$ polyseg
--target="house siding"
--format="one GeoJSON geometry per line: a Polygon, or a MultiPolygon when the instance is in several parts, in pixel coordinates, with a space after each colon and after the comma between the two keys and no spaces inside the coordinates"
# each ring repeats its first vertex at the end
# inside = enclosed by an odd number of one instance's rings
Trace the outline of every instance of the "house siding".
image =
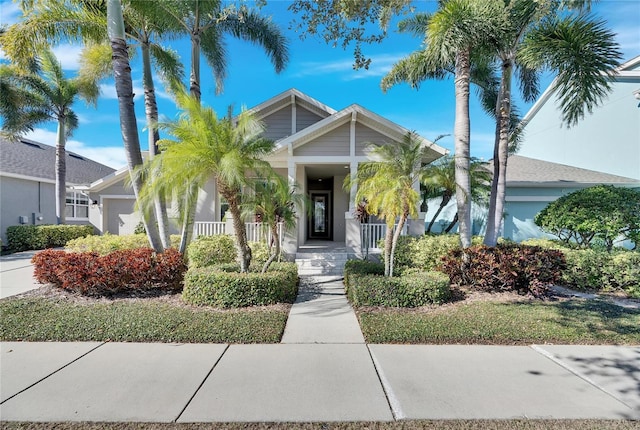
{"type": "Polygon", "coordinates": [[[103,210],[105,214],[107,222],[106,225],[106,232],[116,235],[120,235],[133,234],[137,225],[141,220],[139,213],[134,210],[135,199],[103,199],[103,210]]]}
{"type": "Polygon", "coordinates": [[[298,105],[296,108],[296,131],[300,131],[318,122],[324,118],[298,105]]]}
{"type": "Polygon", "coordinates": [[[546,161],[554,162],[640,180],[640,109],[637,101],[633,96],[633,91],[640,89],[640,79],[618,80],[613,85],[613,90],[600,107],[596,108],[576,125],[570,128],[560,126],[560,114],[553,95],[531,119],[524,130],[524,137],[519,154],[525,156],[546,161]]]}
{"type": "Polygon", "coordinates": [[[287,106],[263,118],[265,128],[264,137],[275,141],[291,135],[292,134],[291,129],[292,128],[291,121],[291,117],[292,115],[291,106],[287,106]]]}
{"type": "Polygon", "coordinates": [[[369,143],[379,143],[389,142],[390,139],[378,132],[370,128],[359,123],[356,123],[355,132],[355,152],[357,156],[362,156],[366,155],[365,150],[369,143]]]}
{"type": "Polygon", "coordinates": [[[349,156],[350,128],[349,122],[337,128],[294,150],[294,156],[349,156]]]}
{"type": "Polygon", "coordinates": [[[6,230],[8,226],[21,225],[19,216],[28,216],[28,224],[34,225],[33,213],[40,213],[45,218],[38,224],[56,224],[57,220],[55,213],[55,188],[54,184],[22,179],[6,177],[0,177],[0,193],[3,203],[0,207],[0,228],[2,243],[7,244],[6,230]],[[14,204],[4,204],[9,202],[14,202],[14,204]]]}

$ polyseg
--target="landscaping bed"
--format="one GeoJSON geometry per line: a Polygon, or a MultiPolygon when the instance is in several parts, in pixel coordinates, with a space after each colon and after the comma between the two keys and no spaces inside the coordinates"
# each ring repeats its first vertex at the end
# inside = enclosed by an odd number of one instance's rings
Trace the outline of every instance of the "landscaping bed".
{"type": "Polygon", "coordinates": [[[145,342],[210,343],[276,343],[280,341],[291,305],[285,304],[227,310],[193,306],[185,303],[179,293],[166,293],[150,291],[115,295],[110,297],[88,297],[58,289],[51,286],[44,286],[28,293],[0,301],[0,341],[100,341],[145,342]]]}
{"type": "Polygon", "coordinates": [[[549,294],[543,300],[511,293],[486,293],[466,291],[455,288],[453,294],[457,301],[438,306],[427,306],[413,309],[362,307],[356,309],[361,328],[368,343],[447,344],[475,344],[526,345],[538,343],[567,344],[640,344],[640,309],[624,308],[604,300],[589,300],[549,294]]]}

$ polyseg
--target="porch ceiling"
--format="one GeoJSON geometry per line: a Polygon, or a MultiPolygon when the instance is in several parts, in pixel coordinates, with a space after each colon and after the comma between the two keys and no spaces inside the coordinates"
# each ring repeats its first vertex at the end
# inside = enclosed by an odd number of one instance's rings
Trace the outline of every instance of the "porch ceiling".
{"type": "Polygon", "coordinates": [[[311,165],[306,165],[305,169],[307,177],[312,180],[322,179],[326,179],[330,178],[334,176],[343,176],[349,174],[350,170],[348,162],[343,164],[333,164],[311,165]]]}

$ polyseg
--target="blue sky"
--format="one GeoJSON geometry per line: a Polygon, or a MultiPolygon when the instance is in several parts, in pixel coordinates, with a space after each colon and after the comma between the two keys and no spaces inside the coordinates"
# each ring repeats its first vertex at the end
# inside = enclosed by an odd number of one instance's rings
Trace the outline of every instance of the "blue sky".
{"type": "MultiPolygon", "coordinates": [[[[353,51],[331,46],[318,39],[308,38],[303,41],[288,27],[294,16],[287,10],[289,0],[269,0],[263,12],[281,26],[290,43],[290,61],[285,71],[277,75],[260,48],[228,37],[229,67],[223,95],[215,96],[212,76],[207,66],[202,69],[202,98],[204,103],[212,107],[221,114],[225,114],[229,105],[252,107],[290,88],[295,88],[337,110],[356,103],[429,139],[433,139],[440,134],[452,134],[454,111],[453,80],[426,81],[417,92],[406,85],[395,86],[385,94],[379,89],[380,80],[397,60],[419,48],[421,41],[408,35],[395,33],[393,24],[389,38],[379,45],[365,46],[365,53],[373,59],[369,70],[352,71],[353,51]]],[[[123,167],[126,162],[122,145],[115,89],[110,81],[103,81],[102,94],[96,110],[80,102],[74,107],[80,118],[80,125],[67,144],[67,149],[115,168],[123,167]]],[[[605,19],[617,35],[625,61],[640,54],[640,0],[602,0],[593,7],[593,13],[605,19]]],[[[486,159],[491,158],[494,135],[494,123],[479,107],[472,96],[471,117],[472,138],[471,143],[472,155],[486,159]]],[[[132,67],[142,150],[146,147],[140,64],[134,60],[132,67]]],[[[77,70],[80,47],[64,44],[55,48],[55,52],[70,76],[77,70]]],[[[8,0],[0,0],[0,24],[10,24],[20,20],[20,12],[15,3],[8,0]]],[[[55,144],[55,124],[44,124],[26,137],[51,145],[55,144]]],[[[160,114],[172,119],[176,113],[172,100],[158,83],[157,92],[160,114]]],[[[187,71],[189,63],[189,43],[185,40],[166,43],[181,54],[187,71]]],[[[421,10],[432,11],[437,7],[437,1],[415,1],[421,10]]],[[[452,150],[454,140],[450,136],[438,141],[440,145],[452,150]]],[[[526,113],[530,105],[518,103],[521,114],[526,113]]],[[[553,77],[546,76],[541,87],[542,92],[553,77]]]]}

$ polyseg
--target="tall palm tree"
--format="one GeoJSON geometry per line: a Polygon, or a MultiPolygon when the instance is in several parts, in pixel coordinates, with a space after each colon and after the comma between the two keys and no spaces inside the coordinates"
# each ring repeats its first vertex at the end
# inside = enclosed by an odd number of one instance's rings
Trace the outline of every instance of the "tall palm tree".
{"type": "Polygon", "coordinates": [[[31,70],[26,72],[10,65],[0,65],[0,86],[3,90],[0,105],[0,111],[4,119],[2,129],[4,134],[13,140],[32,130],[37,124],[56,120],[57,126],[55,174],[56,216],[58,224],[65,224],[66,194],[66,140],[78,126],[78,119],[71,106],[79,97],[90,103],[96,103],[100,91],[95,80],[87,77],[66,78],[61,64],[50,50],[45,50],[32,64],[31,70]]]}
{"type": "MultiPolygon", "coordinates": [[[[107,11],[108,33],[112,50],[113,68],[119,107],[121,131],[127,159],[128,168],[130,173],[135,197],[139,199],[143,183],[142,177],[133,173],[143,162],[141,153],[133,98],[134,98],[130,64],[123,15],[120,0],[107,0],[107,11]]],[[[157,251],[162,251],[164,248],[162,244],[155,224],[150,221],[146,213],[142,211],[142,221],[151,246],[157,251]]]]}
{"type": "Polygon", "coordinates": [[[261,123],[255,119],[249,111],[244,111],[235,118],[227,117],[219,118],[211,108],[201,106],[200,101],[183,91],[176,94],[178,105],[183,112],[176,121],[158,123],[160,128],[176,139],[161,139],[159,142],[162,152],[150,162],[151,174],[146,185],[147,193],[153,194],[156,187],[166,189],[170,183],[189,184],[200,187],[213,177],[220,195],[228,202],[233,221],[240,267],[242,272],[248,271],[251,260],[251,251],[247,242],[246,227],[241,211],[241,189],[248,184],[247,173],[260,177],[269,177],[272,173],[271,166],[262,159],[274,149],[274,142],[260,137],[264,130],[261,123]]]}
{"type": "Polygon", "coordinates": [[[424,38],[424,48],[399,61],[383,79],[381,85],[384,91],[397,83],[406,82],[416,89],[426,79],[442,79],[450,73],[454,76],[455,99],[454,146],[456,197],[460,224],[459,228],[461,245],[465,248],[471,245],[471,213],[470,148],[470,132],[469,99],[472,66],[484,59],[482,47],[486,37],[499,29],[501,24],[495,19],[498,2],[491,0],[443,0],[435,14],[417,14],[401,23],[400,30],[413,33],[424,38]]]}
{"type": "MultiPolygon", "coordinates": [[[[276,25],[268,18],[261,16],[255,11],[242,6],[238,8],[234,6],[224,7],[220,0],[203,0],[193,1],[168,0],[161,2],[154,2],[146,12],[162,15],[167,27],[178,34],[187,35],[191,42],[190,93],[198,102],[201,97],[200,55],[203,55],[212,69],[216,83],[216,91],[221,93],[226,72],[228,55],[224,43],[225,35],[229,35],[258,44],[263,47],[271,60],[277,73],[283,70],[288,60],[288,50],[286,40],[276,25]]],[[[193,184],[185,194],[185,213],[183,217],[180,250],[185,250],[192,237],[197,197],[197,189],[193,184]]]]}
{"type": "Polygon", "coordinates": [[[276,175],[265,180],[261,179],[254,182],[252,195],[248,196],[243,205],[247,213],[259,216],[262,223],[268,225],[271,235],[271,241],[268,245],[270,250],[270,254],[262,269],[263,273],[267,271],[272,262],[281,255],[279,224],[283,226],[284,231],[294,229],[297,224],[297,210],[303,209],[305,202],[305,196],[298,192],[296,186],[290,186],[287,180],[281,176],[276,175]]]}
{"type": "Polygon", "coordinates": [[[559,0],[540,2],[533,0],[514,0],[503,3],[501,13],[505,24],[501,33],[497,34],[491,45],[493,52],[501,67],[501,78],[495,113],[497,119],[494,152],[494,171],[486,233],[484,243],[494,247],[500,234],[506,188],[506,175],[510,138],[510,115],[512,111],[512,80],[518,79],[524,100],[534,100],[539,92],[539,73],[545,70],[554,72],[557,76],[553,84],[558,99],[563,123],[567,126],[573,126],[605,98],[610,88],[610,79],[619,63],[621,55],[613,33],[606,29],[605,22],[582,13],[591,3],[587,0],[567,2],[559,0]],[[577,8],[577,12],[567,13],[567,7],[577,8]]]}
{"type": "Polygon", "coordinates": [[[384,220],[387,226],[385,237],[384,259],[385,263],[385,276],[393,276],[393,262],[397,242],[405,223],[409,217],[417,215],[417,207],[420,197],[419,192],[414,189],[424,171],[423,161],[426,157],[428,149],[425,141],[414,133],[405,134],[401,142],[381,145],[371,143],[368,148],[371,156],[375,161],[370,161],[359,164],[354,180],[349,175],[345,179],[344,189],[350,189],[354,184],[357,188],[355,197],[356,201],[367,201],[366,210],[371,214],[379,216],[384,220]],[[396,227],[396,218],[398,222],[396,227]]]}
{"type": "MultiPolygon", "coordinates": [[[[455,172],[455,160],[450,156],[445,156],[426,167],[423,174],[422,184],[424,185],[429,196],[442,198],[439,205],[427,228],[427,233],[431,232],[432,227],[441,212],[451,200],[456,191],[455,172]]],[[[486,167],[485,163],[475,158],[471,158],[469,171],[471,186],[471,201],[477,204],[481,204],[490,190],[491,177],[491,173],[486,167]]],[[[453,220],[459,220],[458,212],[453,220]]]]}

